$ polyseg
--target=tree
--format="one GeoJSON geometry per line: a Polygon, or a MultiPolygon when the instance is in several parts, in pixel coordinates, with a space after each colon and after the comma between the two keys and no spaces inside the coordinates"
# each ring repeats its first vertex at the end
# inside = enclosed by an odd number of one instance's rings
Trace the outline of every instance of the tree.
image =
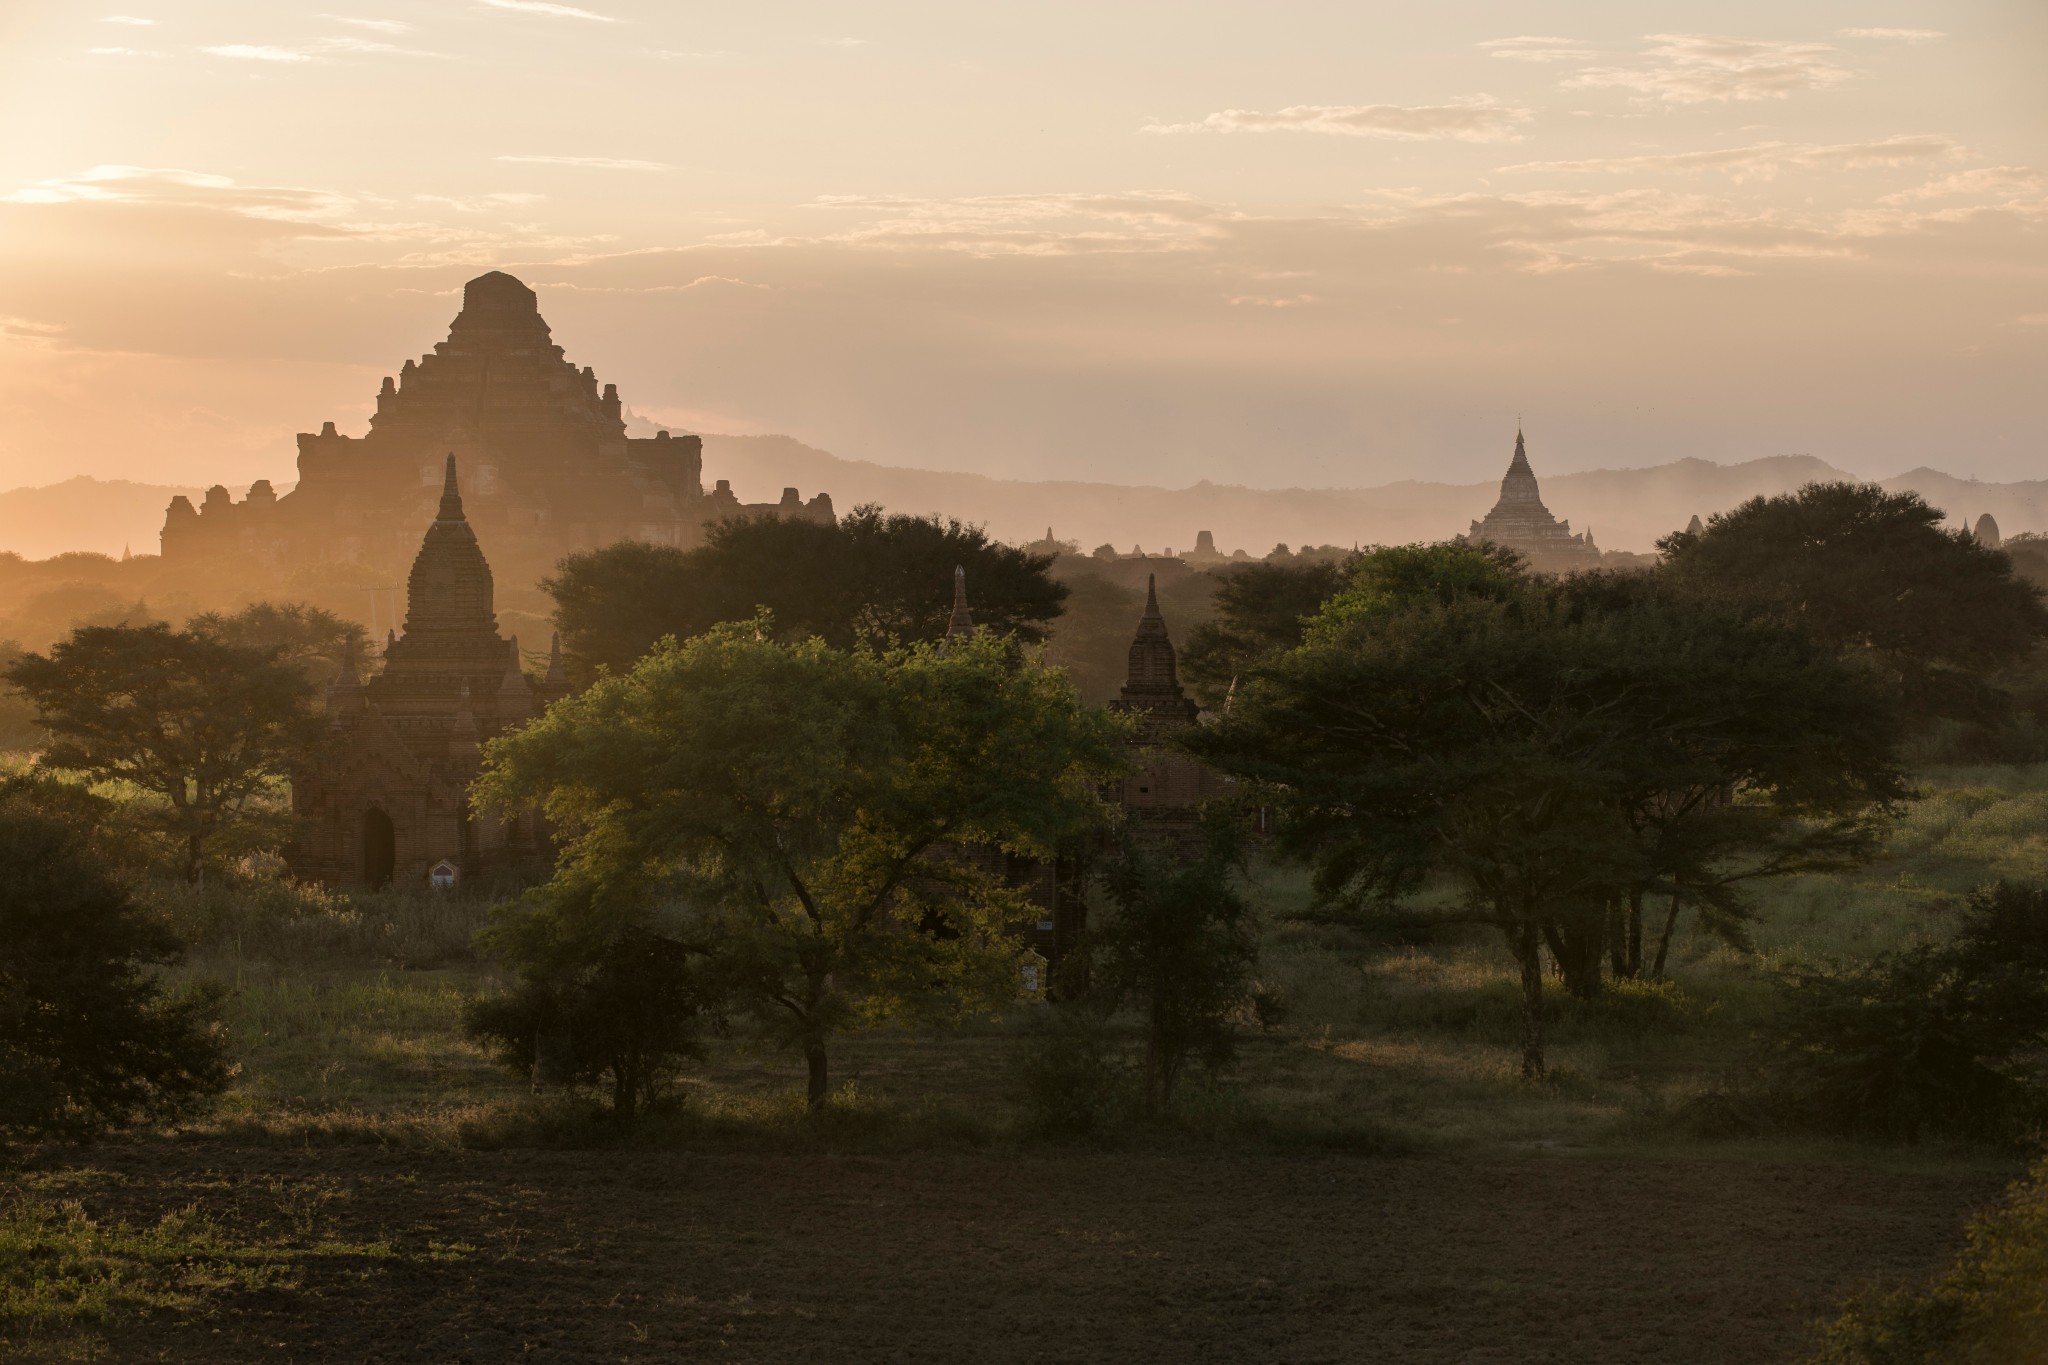
{"type": "Polygon", "coordinates": [[[86,1137],[102,1131],[174,1118],[223,1088],[228,1077],[218,1016],[219,988],[170,992],[152,970],[175,960],[180,946],[168,929],[144,914],[102,869],[76,828],[28,805],[18,790],[0,795],[0,1131],[12,1137],[86,1137]]]}
{"type": "Polygon", "coordinates": [[[1710,520],[1701,534],[1678,533],[1661,540],[1665,573],[1691,589],[1715,592],[1786,617],[1838,649],[1867,656],[1895,677],[1901,697],[1914,713],[1975,719],[1995,710],[1998,698],[1982,683],[1982,674],[2022,659],[2048,635],[2048,611],[2039,588],[2016,576],[2008,556],[1980,545],[1966,531],[1941,529],[1942,513],[1911,492],[1890,493],[1875,484],[1815,483],[1792,494],[1751,500],[1710,520]]]}
{"type": "Polygon", "coordinates": [[[1067,590],[1048,576],[1052,558],[992,542],[982,529],[949,519],[892,514],[867,504],[833,526],[799,519],[755,518],[729,520],[711,529],[706,545],[688,551],[629,542],[567,557],[543,586],[557,601],[555,617],[569,666],[586,681],[601,667],[622,673],[666,635],[686,639],[722,622],[749,621],[765,608],[786,640],[815,635],[837,648],[937,639],[950,617],[955,566],[967,569],[975,616],[982,627],[1035,643],[1044,639],[1046,623],[1058,615],[1067,590]]]}
{"type": "Polygon", "coordinates": [[[1217,571],[1216,617],[1195,627],[1180,652],[1181,671],[1200,701],[1211,710],[1219,707],[1234,683],[1272,655],[1300,645],[1305,622],[1346,583],[1346,565],[1310,559],[1299,563],[1251,562],[1217,571]]]}
{"type": "Polygon", "coordinates": [[[189,619],[185,629],[194,635],[223,644],[269,652],[277,661],[297,667],[317,686],[335,677],[347,646],[353,644],[359,658],[367,653],[368,637],[363,625],[309,604],[256,602],[235,613],[204,612],[189,619]]]}
{"type": "Polygon", "coordinates": [[[1282,816],[1282,846],[1314,864],[1316,890],[1330,902],[1396,904],[1431,880],[1456,888],[1465,913],[1500,930],[1522,973],[1524,1075],[1543,1074],[1543,948],[1566,966],[1585,962],[1573,945],[1633,890],[1688,874],[1705,881],[1742,849],[1728,825],[1717,839],[1647,840],[1636,817],[1659,794],[1706,786],[1772,814],[1749,832],[1767,845],[1806,816],[1880,814],[1904,786],[1889,760],[1883,697],[1858,669],[1772,621],[1746,621],[1686,596],[1521,579],[1476,548],[1447,545],[1376,553],[1309,629],[1306,644],[1260,668],[1221,724],[1196,734],[1191,746],[1225,769],[1269,785],[1282,816]],[[1749,688],[1699,684],[1703,670],[1727,667],[1749,688]],[[1769,750],[1786,741],[1808,745],[1796,766],[1776,762],[1769,750]],[[1793,723],[1758,716],[1775,707],[1793,723]]]}
{"type": "Polygon", "coordinates": [[[1012,643],[987,632],[944,646],[842,652],[815,638],[784,644],[766,619],[718,626],[686,642],[665,641],[633,668],[553,707],[535,724],[491,742],[474,795],[480,805],[540,805],[563,838],[552,890],[570,912],[621,925],[658,910],[686,925],[738,1002],[806,1056],[810,1105],[828,1098],[828,1041],[838,1030],[897,1017],[950,1018],[1015,996],[1021,951],[1008,927],[1036,916],[1021,895],[971,854],[976,847],[1045,858],[1105,818],[1101,784],[1121,770],[1116,721],[1083,708],[1062,674],[1019,664],[1012,643]]]}
{"type": "Polygon", "coordinates": [[[184,843],[186,879],[199,881],[208,843],[243,817],[250,800],[266,790],[324,733],[324,720],[309,707],[313,688],[299,672],[267,651],[233,645],[159,624],[138,627],[86,627],[45,655],[24,654],[4,676],[33,703],[52,741],[37,760],[42,768],[80,773],[94,781],[124,781],[163,801],[160,823],[184,843]]]}
{"type": "Polygon", "coordinates": [[[1256,918],[1235,884],[1242,870],[1241,838],[1233,824],[1219,814],[1206,822],[1200,854],[1192,858],[1169,856],[1169,851],[1130,836],[1100,874],[1114,910],[1089,937],[1091,986],[1108,1005],[1134,1004],[1144,1012],[1148,1107],[1171,1109],[1176,1085],[1188,1062],[1197,1057],[1212,1070],[1228,1064],[1236,1056],[1232,1016],[1249,1001],[1258,949],[1256,918]]]}

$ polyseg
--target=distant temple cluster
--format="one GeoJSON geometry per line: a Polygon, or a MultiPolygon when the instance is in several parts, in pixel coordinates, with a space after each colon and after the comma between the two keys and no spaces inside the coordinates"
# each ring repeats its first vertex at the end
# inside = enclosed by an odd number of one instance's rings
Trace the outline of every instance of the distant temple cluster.
{"type": "Polygon", "coordinates": [[[263,479],[237,504],[223,485],[210,488],[197,508],[182,494],[170,502],[160,540],[166,565],[249,557],[275,566],[356,561],[396,569],[411,552],[414,526],[434,509],[445,455],[454,452],[466,473],[471,523],[501,560],[543,570],[565,553],[628,539],[688,547],[700,542],[707,524],[744,513],[834,520],[831,498],[821,493],[806,501],[787,488],[777,504],[742,504],[724,479],[706,493],[702,480],[702,441],[696,436],[628,437],[618,388],[567,361],[538,310],[536,293],[511,275],[494,271],[469,281],[446,341],[384,380],[366,436],[339,435],[333,422],[297,437],[299,484],[282,497],[263,479]]]}

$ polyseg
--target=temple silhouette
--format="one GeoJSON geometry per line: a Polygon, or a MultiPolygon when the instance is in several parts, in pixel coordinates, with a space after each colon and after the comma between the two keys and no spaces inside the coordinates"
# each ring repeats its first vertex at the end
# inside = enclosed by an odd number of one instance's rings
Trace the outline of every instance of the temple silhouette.
{"type": "Polygon", "coordinates": [[[1597,567],[1601,557],[1590,532],[1572,534],[1568,522],[1557,519],[1542,502],[1536,477],[1527,457],[1523,433],[1518,427],[1512,461],[1503,479],[1499,499],[1483,519],[1473,522],[1464,540],[1474,544],[1494,544],[1517,552],[1534,571],[1559,572],[1597,567]]]}
{"type": "Polygon", "coordinates": [[[617,388],[567,360],[538,309],[536,293],[510,274],[494,271],[470,280],[446,340],[384,380],[365,436],[341,435],[333,422],[297,437],[299,482],[281,497],[267,480],[258,480],[238,503],[223,485],[210,488],[197,508],[182,494],[170,501],[160,541],[166,566],[245,557],[272,567],[354,561],[398,571],[412,552],[416,525],[433,512],[447,453],[460,459],[468,487],[470,521],[503,570],[524,581],[552,567],[563,554],[628,539],[687,547],[700,543],[707,524],[746,513],[834,520],[831,498],[821,493],[805,502],[792,487],[776,503],[742,504],[724,479],[704,491],[701,438],[693,435],[629,437],[617,388]]]}

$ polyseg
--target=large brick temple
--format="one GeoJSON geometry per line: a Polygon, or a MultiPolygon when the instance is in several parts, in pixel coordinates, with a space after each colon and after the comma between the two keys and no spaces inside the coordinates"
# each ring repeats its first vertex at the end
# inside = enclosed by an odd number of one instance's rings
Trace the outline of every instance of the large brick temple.
{"type": "Polygon", "coordinates": [[[546,873],[553,852],[534,812],[508,817],[471,811],[466,790],[480,768],[480,744],[531,718],[569,691],[557,648],[546,675],[536,682],[522,673],[517,643],[497,630],[492,572],[465,513],[453,454],[443,464],[438,505],[411,566],[404,632],[385,646],[382,671],[364,681],[351,651],[326,696],[331,736],[312,761],[293,774],[293,807],[303,825],[288,858],[301,879],[343,887],[424,886],[434,866],[446,862],[458,879],[497,872],[528,876],[546,873]]]}
{"type": "Polygon", "coordinates": [[[1511,464],[1503,479],[1498,501],[1482,520],[1473,522],[1465,539],[1471,543],[1490,543],[1518,552],[1531,568],[1540,572],[1561,572],[1598,566],[1601,557],[1589,531],[1574,535],[1567,521],[1558,520],[1542,501],[1536,477],[1527,457],[1523,433],[1518,429],[1511,464]]]}
{"type": "Polygon", "coordinates": [[[273,567],[354,561],[398,571],[413,551],[416,528],[435,509],[445,456],[454,453],[465,472],[470,521],[501,570],[525,579],[548,570],[563,553],[629,539],[688,547],[699,542],[707,524],[742,513],[833,519],[829,495],[803,500],[790,488],[777,503],[742,505],[724,479],[707,493],[702,482],[702,442],[696,435],[629,437],[617,388],[567,360],[538,309],[536,293],[510,274],[494,271],[469,281],[446,340],[384,381],[365,436],[341,435],[333,422],[297,437],[299,483],[282,497],[263,479],[238,503],[224,485],[211,488],[197,508],[183,495],[171,500],[160,542],[166,566],[245,558],[273,567]]]}

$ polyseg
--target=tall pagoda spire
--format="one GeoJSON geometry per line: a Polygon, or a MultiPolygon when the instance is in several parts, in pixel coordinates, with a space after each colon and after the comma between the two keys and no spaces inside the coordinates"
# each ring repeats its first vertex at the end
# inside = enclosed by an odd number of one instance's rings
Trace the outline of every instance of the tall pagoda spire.
{"type": "Polygon", "coordinates": [[[976,628],[968,603],[966,588],[966,577],[964,566],[956,566],[954,577],[954,597],[952,611],[945,637],[948,642],[973,635],[976,628]]]}
{"type": "Polygon", "coordinates": [[[457,479],[455,456],[451,452],[446,459],[444,485],[437,514],[425,535],[408,579],[407,637],[420,633],[486,633],[496,637],[492,574],[464,512],[457,479]]]}

